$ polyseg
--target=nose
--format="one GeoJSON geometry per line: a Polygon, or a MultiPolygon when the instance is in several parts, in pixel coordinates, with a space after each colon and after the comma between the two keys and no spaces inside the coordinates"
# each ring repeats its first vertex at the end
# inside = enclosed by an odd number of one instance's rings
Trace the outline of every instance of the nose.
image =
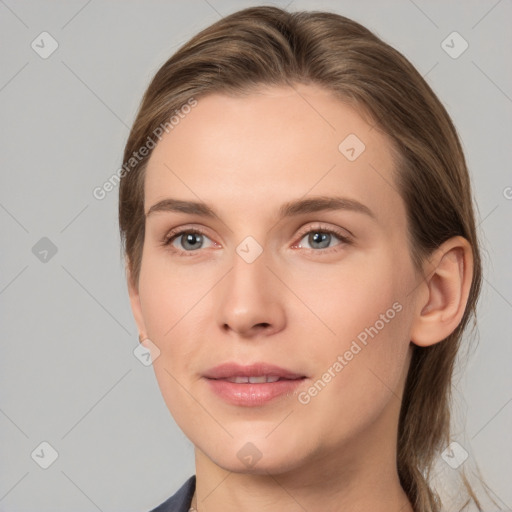
{"type": "Polygon", "coordinates": [[[249,263],[235,253],[233,259],[233,266],[220,285],[217,290],[216,302],[218,306],[216,316],[219,327],[227,333],[236,333],[239,337],[248,338],[271,335],[280,331],[285,327],[286,319],[283,299],[284,295],[283,286],[268,267],[269,262],[264,251],[255,261],[249,263]]]}

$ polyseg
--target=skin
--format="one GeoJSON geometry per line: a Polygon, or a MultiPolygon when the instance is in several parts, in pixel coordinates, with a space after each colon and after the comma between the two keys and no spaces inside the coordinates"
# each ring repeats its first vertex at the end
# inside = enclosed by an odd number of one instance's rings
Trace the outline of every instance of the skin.
{"type": "Polygon", "coordinates": [[[217,94],[199,98],[197,106],[155,147],[148,164],[145,183],[145,212],[161,200],[168,198],[209,203],[217,218],[172,211],[154,211],[148,215],[139,283],[128,282],[134,317],[146,344],[159,356],[152,362],[162,395],[175,421],[195,446],[197,484],[194,504],[199,511],[413,511],[400,485],[396,467],[396,438],[402,393],[414,343],[425,346],[441,341],[456,327],[464,311],[471,275],[470,246],[460,236],[447,241],[430,257],[421,273],[414,267],[408,247],[406,207],[395,186],[394,163],[388,138],[369,124],[353,109],[316,85],[296,85],[292,87],[262,87],[248,95],[236,98],[217,94]],[[244,364],[265,361],[308,376],[295,393],[254,408],[230,405],[213,393],[202,375],[209,369],[228,360],[244,364]],[[402,309],[306,404],[299,402],[297,393],[306,392],[350,347],[354,340],[398,302],[402,309]],[[284,202],[316,196],[341,196],[364,204],[373,215],[347,209],[318,211],[281,219],[277,212],[284,202]],[[167,247],[161,242],[174,229],[201,228],[205,234],[191,249],[180,235],[167,247]],[[367,146],[355,161],[349,161],[337,147],[350,134],[355,134],[367,146]],[[250,235],[264,251],[250,264],[237,254],[236,247],[250,235]],[[249,468],[236,454],[249,441],[261,454],[260,460],[249,468]],[[312,236],[336,229],[350,241],[327,236],[327,249],[312,236]]]}

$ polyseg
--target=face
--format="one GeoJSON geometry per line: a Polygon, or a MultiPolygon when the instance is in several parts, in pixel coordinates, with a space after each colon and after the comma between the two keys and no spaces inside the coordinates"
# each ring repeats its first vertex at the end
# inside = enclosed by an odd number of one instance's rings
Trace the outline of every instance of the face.
{"type": "Polygon", "coordinates": [[[155,345],[154,369],[164,399],[177,424],[200,451],[218,466],[234,472],[285,472],[335,456],[355,463],[394,446],[401,394],[410,356],[410,336],[416,276],[408,247],[406,210],[395,184],[394,168],[389,139],[367,123],[358,112],[317,86],[266,87],[241,98],[214,94],[200,99],[196,107],[158,143],[149,160],[145,181],[146,230],[138,290],[131,288],[132,307],[140,330],[155,345]],[[263,374],[278,382],[229,382],[263,374]],[[227,362],[237,366],[217,368],[227,362]]]}

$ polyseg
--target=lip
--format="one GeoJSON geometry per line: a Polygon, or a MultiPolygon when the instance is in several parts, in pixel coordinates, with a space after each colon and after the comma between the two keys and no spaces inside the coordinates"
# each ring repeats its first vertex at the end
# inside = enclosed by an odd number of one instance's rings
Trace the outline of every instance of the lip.
{"type": "Polygon", "coordinates": [[[306,380],[307,376],[274,365],[262,362],[246,365],[229,362],[215,367],[207,371],[203,376],[209,384],[211,390],[230,404],[247,407],[254,407],[263,405],[283,395],[292,393],[306,380]],[[263,383],[235,383],[224,379],[240,376],[251,377],[265,376],[279,377],[279,381],[263,383]]]}
{"type": "Polygon", "coordinates": [[[268,375],[290,380],[304,377],[306,376],[268,363],[260,362],[247,365],[242,365],[232,362],[228,362],[217,366],[205,372],[204,377],[211,379],[223,379],[238,376],[259,376],[268,375]]]}

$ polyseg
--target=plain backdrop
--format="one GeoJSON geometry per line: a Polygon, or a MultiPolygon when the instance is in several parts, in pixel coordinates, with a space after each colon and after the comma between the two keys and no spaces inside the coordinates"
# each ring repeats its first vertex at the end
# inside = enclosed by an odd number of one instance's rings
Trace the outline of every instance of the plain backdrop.
{"type": "Polygon", "coordinates": [[[465,428],[454,437],[477,462],[500,506],[512,509],[512,453],[510,439],[512,420],[511,324],[512,310],[512,274],[510,265],[512,210],[511,138],[512,134],[512,74],[510,65],[512,5],[510,1],[299,1],[269,2],[222,0],[153,1],[28,1],[0,0],[0,107],[1,111],[0,258],[1,353],[0,358],[0,511],[147,511],[171,495],[194,471],[193,446],[175,424],[162,399],[151,365],[146,367],[134,356],[138,333],[130,311],[122,265],[117,220],[117,188],[100,201],[92,195],[121,165],[123,147],[141,97],[153,74],[182,43],[217,19],[240,8],[267,3],[294,10],[327,10],[348,16],[368,27],[410,59],[444,103],[460,133],[473,181],[477,204],[479,229],[484,250],[485,280],[479,307],[479,337],[467,355],[468,363],[455,377],[459,411],[466,417],[465,428]],[[40,467],[53,458],[59,456],[46,470],[40,467]]]}

